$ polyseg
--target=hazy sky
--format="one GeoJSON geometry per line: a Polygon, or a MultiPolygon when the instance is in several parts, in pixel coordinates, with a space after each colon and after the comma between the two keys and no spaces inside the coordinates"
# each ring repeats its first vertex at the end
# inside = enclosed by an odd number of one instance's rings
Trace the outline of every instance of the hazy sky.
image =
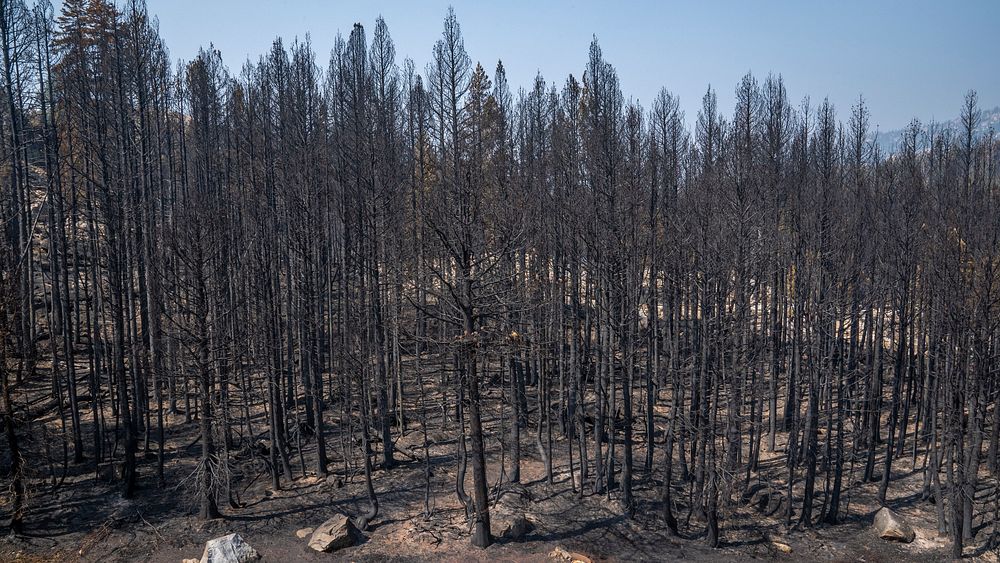
{"type": "Polygon", "coordinates": [[[946,119],[956,117],[965,91],[977,89],[983,109],[1000,105],[1000,0],[964,1],[770,1],[612,2],[561,0],[453,1],[191,0],[147,0],[174,59],[192,59],[199,47],[214,43],[231,69],[238,70],[247,57],[256,60],[278,35],[288,40],[309,34],[324,69],[337,31],[348,34],[353,23],[361,22],[370,33],[379,14],[385,18],[400,58],[411,57],[422,70],[442,29],[442,21],[449,4],[455,8],[470,56],[491,71],[502,58],[513,88],[529,86],[536,72],[561,85],[570,72],[579,77],[585,65],[590,41],[596,34],[606,57],[617,69],[625,97],[638,99],[645,107],[662,86],[679,95],[690,123],[709,83],[718,91],[720,109],[731,114],[736,83],[749,70],[761,80],[770,72],[782,73],[793,101],[809,95],[815,104],[828,95],[843,119],[860,93],[864,95],[873,113],[873,124],[885,130],[903,127],[912,117],[946,119]]]}

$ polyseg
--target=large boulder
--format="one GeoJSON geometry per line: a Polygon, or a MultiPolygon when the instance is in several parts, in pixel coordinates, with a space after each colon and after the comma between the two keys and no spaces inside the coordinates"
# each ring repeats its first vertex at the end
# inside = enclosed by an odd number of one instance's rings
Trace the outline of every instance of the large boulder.
{"type": "Polygon", "coordinates": [[[909,543],[915,539],[915,533],[912,527],[899,515],[887,507],[882,507],[876,514],[874,520],[874,527],[881,538],[888,540],[909,543]]]}
{"type": "Polygon", "coordinates": [[[207,542],[200,563],[243,563],[257,559],[259,555],[254,548],[247,544],[239,534],[234,533],[229,535],[213,539],[207,542]]]}
{"type": "Polygon", "coordinates": [[[347,516],[339,514],[324,522],[313,531],[308,544],[310,548],[320,552],[331,552],[355,545],[360,533],[347,516]]]}

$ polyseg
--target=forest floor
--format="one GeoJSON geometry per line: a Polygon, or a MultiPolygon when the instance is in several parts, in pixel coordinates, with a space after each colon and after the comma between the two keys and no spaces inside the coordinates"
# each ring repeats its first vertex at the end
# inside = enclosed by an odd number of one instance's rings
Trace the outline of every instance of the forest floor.
{"type": "MultiPolygon", "coordinates": [[[[268,476],[245,465],[241,470],[247,476],[232,486],[239,508],[220,502],[224,518],[199,521],[185,479],[191,474],[199,453],[197,420],[187,423],[178,414],[168,418],[165,463],[166,487],[157,487],[154,452],[141,457],[138,495],[131,501],[121,500],[119,484],[95,478],[94,464],[68,465],[62,485],[52,490],[52,472],[58,482],[63,474],[58,418],[42,387],[22,391],[22,403],[32,405],[27,449],[33,475],[24,535],[0,537],[0,561],[140,561],[173,562],[200,557],[206,540],[236,531],[268,561],[554,561],[557,548],[597,561],[725,560],[934,561],[950,559],[950,542],[937,534],[935,505],[921,498],[922,471],[912,469],[909,455],[895,463],[888,505],[909,521],[916,531],[916,540],[908,545],[880,540],[872,528],[878,483],[858,484],[861,467],[846,467],[844,521],[837,526],[819,525],[807,530],[787,529],[779,513],[769,517],[740,501],[721,510],[721,549],[706,546],[701,522],[686,519],[685,498],[680,498],[681,536],[672,536],[661,520],[662,446],[651,473],[643,470],[644,448],[636,449],[636,516],[631,520],[622,516],[617,493],[594,495],[587,491],[581,498],[573,491],[564,441],[555,440],[552,484],[547,482],[545,468],[535,444],[533,425],[522,433],[523,512],[534,528],[518,541],[501,539],[484,551],[469,545],[469,526],[455,493],[457,430],[441,431],[439,411],[433,413],[431,429],[431,517],[424,518],[425,468],[422,458],[420,426],[412,421],[396,444],[410,454],[397,454],[398,465],[387,471],[375,466],[374,483],[381,509],[360,544],[331,554],[315,553],[295,531],[316,526],[339,512],[353,517],[366,511],[364,475],[357,467],[345,474],[335,427],[328,429],[331,479],[315,478],[311,457],[314,440],[304,449],[304,477],[298,455],[291,456],[295,480],[282,479],[282,490],[271,490],[268,476]]],[[[500,467],[500,415],[487,409],[484,424],[488,450],[487,465],[490,484],[497,483],[500,467]]],[[[966,557],[996,562],[996,555],[982,547],[991,524],[977,519],[978,537],[966,548],[966,557]]],[[[777,453],[762,452],[764,472],[779,489],[785,471],[780,441],[777,453]]],[[[794,507],[797,515],[801,502],[797,493],[794,507]]],[[[820,500],[824,483],[817,479],[820,500]]],[[[472,492],[470,468],[467,489],[472,492]]]]}

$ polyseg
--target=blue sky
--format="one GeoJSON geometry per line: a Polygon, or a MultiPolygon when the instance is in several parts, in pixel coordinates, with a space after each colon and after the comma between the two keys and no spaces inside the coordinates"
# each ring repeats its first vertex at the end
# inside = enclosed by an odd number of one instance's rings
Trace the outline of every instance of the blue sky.
{"type": "Polygon", "coordinates": [[[947,119],[957,116],[966,90],[977,89],[982,108],[1000,106],[1000,0],[964,1],[773,1],[607,2],[566,0],[452,1],[194,0],[147,0],[174,59],[192,59],[199,47],[213,42],[231,69],[238,69],[248,56],[255,61],[279,34],[287,40],[309,34],[324,68],[337,31],[347,34],[356,21],[371,31],[379,13],[385,18],[401,59],[409,55],[423,70],[449,4],[456,10],[470,56],[490,70],[502,58],[512,86],[529,86],[536,72],[561,84],[570,72],[579,77],[586,62],[588,45],[596,34],[606,58],[617,68],[625,96],[646,106],[662,85],[678,95],[691,123],[709,83],[718,91],[720,110],[731,113],[737,81],[749,70],[761,80],[770,72],[781,73],[795,102],[808,94],[815,104],[828,95],[843,120],[862,92],[873,113],[872,123],[884,130],[901,128],[913,117],[947,119]]]}

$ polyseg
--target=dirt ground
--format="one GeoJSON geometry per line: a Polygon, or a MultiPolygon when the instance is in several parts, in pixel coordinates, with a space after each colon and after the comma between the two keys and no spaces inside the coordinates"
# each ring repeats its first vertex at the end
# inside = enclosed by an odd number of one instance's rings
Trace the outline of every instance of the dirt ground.
{"type": "MultiPolygon", "coordinates": [[[[311,474],[313,441],[304,447],[305,477],[297,454],[291,458],[296,478],[274,492],[259,462],[236,464],[244,477],[234,480],[233,493],[238,509],[220,501],[223,518],[206,522],[198,520],[185,479],[191,473],[199,451],[197,422],[184,423],[182,415],[168,419],[165,469],[167,488],[157,487],[154,456],[148,453],[140,464],[140,490],[134,501],[121,500],[117,484],[96,478],[92,464],[68,465],[64,482],[53,491],[48,468],[35,464],[25,534],[0,538],[0,561],[133,561],[178,562],[186,558],[200,558],[207,539],[237,532],[268,561],[557,561],[556,548],[598,561],[724,560],[937,561],[950,559],[949,541],[937,535],[934,504],[920,499],[921,471],[913,471],[908,456],[897,463],[887,503],[916,529],[916,540],[908,545],[879,540],[871,526],[878,483],[858,484],[862,467],[846,467],[844,522],[836,526],[819,525],[809,530],[788,530],[778,516],[766,516],[741,501],[722,509],[722,548],[706,547],[701,523],[692,519],[686,526],[685,494],[678,488],[682,536],[672,536],[660,517],[662,453],[656,459],[652,473],[641,469],[645,449],[636,451],[636,518],[623,518],[615,490],[610,496],[574,493],[563,441],[554,442],[554,480],[549,484],[534,439],[534,429],[523,432],[522,509],[532,528],[521,540],[500,539],[485,551],[470,546],[466,518],[455,494],[456,432],[431,428],[431,517],[424,518],[424,466],[421,457],[419,424],[411,422],[396,444],[407,453],[397,455],[399,464],[387,472],[376,467],[374,481],[381,509],[361,544],[331,554],[315,553],[295,534],[298,529],[316,526],[339,512],[354,517],[366,509],[364,476],[357,466],[344,471],[334,412],[328,440],[333,476],[322,480],[311,474]]],[[[54,432],[59,423],[38,404],[27,446],[34,461],[54,457],[56,478],[61,478],[61,443],[54,432]]],[[[500,465],[500,413],[486,410],[489,483],[497,483],[500,465]]],[[[983,549],[991,522],[979,517],[977,538],[966,550],[967,558],[996,562],[996,554],[983,549]]],[[[776,486],[782,484],[784,467],[780,452],[763,454],[763,464],[776,486]]]]}

